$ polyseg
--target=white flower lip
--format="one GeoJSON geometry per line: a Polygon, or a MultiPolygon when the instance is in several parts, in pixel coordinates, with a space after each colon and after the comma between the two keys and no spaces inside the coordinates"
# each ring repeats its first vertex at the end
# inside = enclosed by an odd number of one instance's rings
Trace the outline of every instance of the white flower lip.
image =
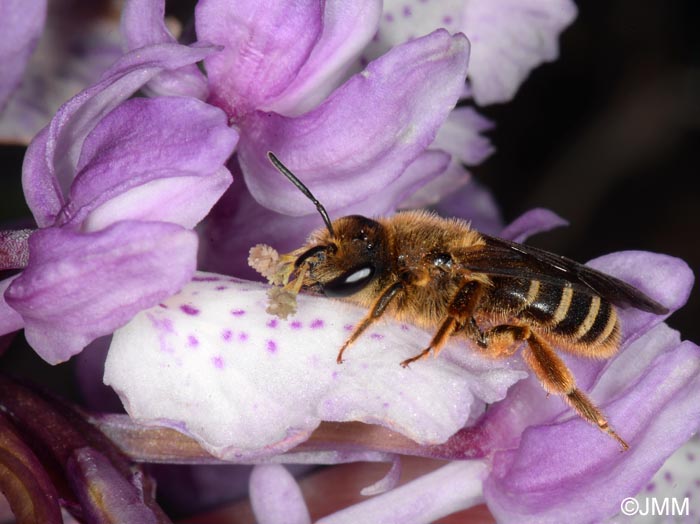
{"type": "Polygon", "coordinates": [[[398,363],[427,346],[431,333],[389,319],[368,332],[347,352],[347,361],[339,366],[335,360],[338,349],[364,311],[343,302],[300,294],[298,313],[287,322],[266,314],[268,286],[201,272],[179,293],[158,306],[144,311],[115,333],[106,364],[104,381],[119,393],[129,414],[139,422],[174,427],[196,438],[204,448],[222,458],[242,461],[282,452],[305,440],[321,421],[360,421],[384,425],[422,444],[440,444],[465,425],[473,410],[483,409],[483,404],[500,400],[512,384],[527,375],[510,361],[484,360],[466,347],[465,341],[455,340],[439,357],[403,369],[398,363]]]}

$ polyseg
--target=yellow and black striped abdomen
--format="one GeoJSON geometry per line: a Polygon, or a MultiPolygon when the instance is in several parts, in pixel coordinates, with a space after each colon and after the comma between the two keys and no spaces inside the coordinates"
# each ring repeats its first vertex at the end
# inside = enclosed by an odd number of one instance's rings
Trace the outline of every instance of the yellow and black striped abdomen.
{"type": "Polygon", "coordinates": [[[598,296],[573,287],[564,281],[560,284],[526,279],[500,277],[493,279],[494,287],[489,289],[487,303],[490,307],[523,321],[558,344],[574,349],[576,353],[582,353],[592,356],[605,356],[616,349],[619,342],[619,323],[615,308],[607,301],[598,296]],[[585,348],[590,350],[579,351],[585,348]]]}

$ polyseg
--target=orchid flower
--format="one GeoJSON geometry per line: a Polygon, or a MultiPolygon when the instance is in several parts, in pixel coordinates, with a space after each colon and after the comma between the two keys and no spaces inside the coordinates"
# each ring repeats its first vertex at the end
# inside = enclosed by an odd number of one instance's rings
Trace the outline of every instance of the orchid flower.
{"type": "Polygon", "coordinates": [[[22,273],[3,282],[2,322],[3,334],[23,327],[30,345],[49,363],[58,363],[81,351],[90,341],[112,332],[139,311],[178,291],[192,276],[196,266],[197,237],[190,229],[206,214],[232,181],[224,164],[236,144],[237,134],[228,125],[222,111],[190,97],[125,100],[156,73],[200,61],[212,48],[193,49],[173,44],[123,56],[104,76],[100,82],[66,103],[48,126],[33,140],[25,157],[23,180],[26,198],[39,228],[27,240],[28,262],[22,273]]]}
{"type": "MultiPolygon", "coordinates": [[[[493,125],[469,107],[454,105],[470,96],[480,105],[509,98],[532,66],[556,56],[556,38],[576,13],[570,1],[558,0],[541,7],[512,0],[451,2],[440,15],[409,33],[394,7],[373,1],[270,2],[199,0],[194,15],[197,43],[180,46],[163,22],[164,4],[159,0],[129,0],[121,20],[126,52],[96,83],[66,103],[30,144],[22,174],[27,200],[40,229],[0,235],[0,267],[23,270],[1,284],[0,334],[23,328],[30,345],[49,363],[65,361],[102,335],[112,335],[103,380],[117,392],[128,415],[85,417],[0,376],[0,433],[11,464],[18,482],[8,484],[19,512],[38,507],[37,521],[58,522],[57,498],[63,499],[80,518],[95,521],[168,522],[153,500],[148,477],[132,472],[130,462],[256,464],[250,477],[250,499],[258,522],[426,522],[483,503],[499,522],[601,521],[618,513],[620,501],[646,488],[655,470],[700,427],[700,349],[663,324],[663,318],[635,310],[620,311],[624,334],[619,354],[604,362],[565,357],[580,385],[605,412],[632,449],[622,455],[614,441],[573,414],[559,397],[547,397],[517,355],[503,360],[486,360],[461,340],[453,340],[437,358],[403,369],[397,364],[425,347],[432,333],[388,319],[364,334],[338,366],[335,353],[364,312],[345,302],[300,294],[298,313],[286,322],[267,314],[267,285],[242,279],[249,246],[266,241],[282,251],[295,246],[320,221],[309,202],[266,161],[272,149],[312,189],[334,218],[352,213],[389,214],[399,207],[435,203],[469,177],[463,167],[481,162],[493,150],[481,133],[493,125]],[[283,464],[339,464],[359,461],[389,463],[387,475],[358,492],[367,499],[320,515],[283,464]],[[400,486],[405,455],[429,459],[434,470],[400,486]],[[469,40],[438,27],[470,31],[482,56],[473,71],[468,71],[469,40]],[[41,463],[35,442],[48,445],[52,469],[41,463]],[[147,97],[131,98],[138,89],[147,97]]],[[[684,262],[662,255],[624,251],[589,262],[592,266],[631,283],[674,312],[686,302],[694,277],[684,262]]],[[[563,222],[550,212],[535,209],[500,232],[502,236],[519,241],[563,222]]],[[[418,3],[402,5],[403,20],[421,19],[418,3]]]]}

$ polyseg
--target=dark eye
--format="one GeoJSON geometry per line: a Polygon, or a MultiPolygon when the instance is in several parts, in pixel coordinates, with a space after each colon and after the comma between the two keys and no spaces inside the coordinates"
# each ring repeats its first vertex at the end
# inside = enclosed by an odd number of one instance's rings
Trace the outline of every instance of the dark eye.
{"type": "Polygon", "coordinates": [[[326,296],[333,298],[347,297],[361,290],[370,282],[374,275],[375,269],[373,265],[369,264],[363,264],[348,271],[338,277],[323,285],[323,291],[326,296]]]}

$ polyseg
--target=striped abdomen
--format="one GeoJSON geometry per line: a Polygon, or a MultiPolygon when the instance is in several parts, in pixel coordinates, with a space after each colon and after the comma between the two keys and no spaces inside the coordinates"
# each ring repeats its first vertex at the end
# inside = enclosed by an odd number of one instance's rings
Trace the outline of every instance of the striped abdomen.
{"type": "Polygon", "coordinates": [[[577,346],[600,346],[604,348],[616,349],[619,338],[618,318],[614,307],[607,301],[596,295],[587,293],[564,282],[557,284],[535,280],[508,278],[493,278],[494,287],[488,292],[490,307],[505,311],[509,315],[522,320],[534,327],[541,333],[577,346]]]}

